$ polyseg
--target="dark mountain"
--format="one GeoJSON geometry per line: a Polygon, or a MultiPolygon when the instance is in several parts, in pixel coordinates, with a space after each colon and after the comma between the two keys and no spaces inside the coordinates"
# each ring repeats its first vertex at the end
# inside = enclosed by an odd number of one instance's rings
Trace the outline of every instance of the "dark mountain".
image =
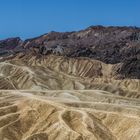
{"type": "Polygon", "coordinates": [[[3,40],[0,41],[0,55],[3,56],[7,56],[12,54],[18,51],[23,50],[21,46],[22,46],[23,41],[18,37],[14,38],[10,38],[3,40]]]}
{"type": "Polygon", "coordinates": [[[122,67],[117,70],[121,75],[124,75],[124,77],[133,78],[140,78],[140,28],[134,27],[115,27],[91,26],[84,30],[83,30],[76,32],[66,32],[62,33],[56,32],[51,32],[47,34],[31,39],[27,39],[22,44],[20,38],[15,38],[9,39],[2,41],[0,41],[0,47],[5,50],[14,49],[18,47],[16,46],[19,46],[28,52],[34,52],[38,55],[46,55],[50,54],[61,55],[67,57],[75,57],[73,58],[82,57],[87,57],[93,59],[99,60],[106,63],[112,64],[123,63],[122,67]]]}

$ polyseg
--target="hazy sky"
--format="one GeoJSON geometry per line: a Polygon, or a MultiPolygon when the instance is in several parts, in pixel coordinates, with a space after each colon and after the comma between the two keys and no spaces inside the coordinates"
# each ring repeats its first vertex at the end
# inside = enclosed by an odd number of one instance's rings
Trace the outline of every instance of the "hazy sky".
{"type": "Polygon", "coordinates": [[[11,37],[19,36],[24,39],[34,37],[48,32],[52,30],[59,31],[69,31],[82,29],[87,27],[91,25],[102,25],[109,26],[107,25],[132,26],[140,26],[140,0],[0,0],[0,39],[11,37]]]}

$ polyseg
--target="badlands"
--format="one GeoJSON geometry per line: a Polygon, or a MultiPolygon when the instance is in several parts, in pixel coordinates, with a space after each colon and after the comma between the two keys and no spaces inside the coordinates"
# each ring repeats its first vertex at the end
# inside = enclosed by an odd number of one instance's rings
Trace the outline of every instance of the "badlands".
{"type": "Polygon", "coordinates": [[[114,27],[92,26],[84,30],[73,32],[67,32],[63,33],[55,32],[51,32],[35,38],[22,41],[19,37],[15,38],[11,38],[0,41],[0,140],[140,140],[140,29],[136,27],[114,27]]]}

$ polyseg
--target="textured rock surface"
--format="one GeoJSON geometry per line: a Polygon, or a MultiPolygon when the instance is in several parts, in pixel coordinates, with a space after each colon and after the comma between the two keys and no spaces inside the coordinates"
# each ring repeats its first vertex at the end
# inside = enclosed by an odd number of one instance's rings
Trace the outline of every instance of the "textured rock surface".
{"type": "Polygon", "coordinates": [[[140,30],[139,28],[129,27],[110,27],[94,26],[78,32],[62,33],[55,32],[51,32],[47,34],[31,40],[27,40],[25,41],[24,46],[29,48],[32,47],[37,47],[41,48],[44,47],[44,50],[42,49],[41,53],[46,54],[45,49],[52,48],[52,49],[58,46],[62,46],[61,47],[64,52],[57,52],[61,54],[61,55],[65,54],[63,55],[74,57],[88,57],[100,60],[105,62],[106,63],[116,63],[121,62],[128,59],[129,56],[129,58],[134,57],[138,59],[140,58],[140,30]]]}
{"type": "Polygon", "coordinates": [[[63,33],[51,32],[36,38],[23,41],[17,38],[8,39],[0,42],[0,111],[0,140],[139,140],[140,136],[140,29],[132,27],[108,27],[96,26],[94,27],[90,27],[84,30],[76,32],[69,32],[63,33]]]}
{"type": "Polygon", "coordinates": [[[95,90],[79,91],[71,91],[67,90],[59,91],[60,90],[54,91],[19,91],[0,91],[0,139],[3,140],[67,140],[117,140],[139,140],[140,134],[140,104],[139,100],[122,97],[117,96],[107,92],[95,90]]]}
{"type": "Polygon", "coordinates": [[[16,38],[10,38],[3,40],[0,41],[0,56],[4,57],[5,56],[6,57],[10,55],[12,55],[18,52],[23,51],[22,46],[21,48],[23,41],[18,37],[16,38]]]}
{"type": "MultiPolygon", "coordinates": [[[[21,47],[14,49],[13,53],[20,51],[33,52],[37,54],[35,55],[47,55],[52,54],[75,58],[78,57],[87,57],[93,59],[99,60],[105,63],[112,64],[122,63],[122,67],[118,69],[118,73],[120,76],[120,78],[127,78],[140,79],[140,29],[135,27],[110,27],[96,26],[92,26],[88,28],[87,29],[76,32],[67,32],[63,33],[55,32],[51,32],[49,33],[36,38],[30,39],[28,39],[21,43],[21,40],[18,38],[12,39],[8,39],[0,42],[0,46],[5,46],[6,49],[10,44],[10,48],[12,48],[19,45],[21,47]]],[[[11,55],[11,50],[9,54],[11,55]]],[[[5,53],[5,48],[4,50],[5,53]]]]}

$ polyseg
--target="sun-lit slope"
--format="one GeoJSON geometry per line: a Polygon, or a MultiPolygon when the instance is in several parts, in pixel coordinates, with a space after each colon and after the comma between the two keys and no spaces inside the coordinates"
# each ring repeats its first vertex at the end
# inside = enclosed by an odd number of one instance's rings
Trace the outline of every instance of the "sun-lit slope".
{"type": "Polygon", "coordinates": [[[113,96],[107,92],[102,91],[98,90],[86,91],[72,91],[68,90],[58,91],[60,90],[54,91],[9,91],[0,91],[0,140],[32,140],[36,139],[41,140],[80,140],[114,140],[118,139],[123,140],[131,140],[133,139],[138,140],[140,136],[140,104],[139,100],[135,99],[131,99],[118,96],[113,96]]]}
{"type": "Polygon", "coordinates": [[[139,140],[140,136],[140,52],[140,29],[135,27],[114,27],[92,26],[87,29],[75,32],[69,32],[63,33],[55,32],[51,32],[35,38],[23,41],[19,38],[11,38],[0,41],[0,125],[0,140],[139,140]]]}
{"type": "Polygon", "coordinates": [[[39,57],[29,53],[28,55],[19,54],[12,58],[0,62],[0,89],[1,87],[0,96],[0,140],[75,140],[139,140],[140,134],[140,79],[121,79],[117,73],[116,70],[121,67],[121,63],[113,65],[104,63],[96,60],[85,58],[73,58],[51,55],[39,57]]]}
{"type": "Polygon", "coordinates": [[[19,54],[14,58],[0,63],[0,89],[23,89],[38,90],[45,89],[52,90],[67,89],[71,90],[76,89],[76,90],[85,89],[99,89],[111,92],[111,93],[124,96],[135,98],[140,98],[140,79],[119,79],[119,75],[117,75],[116,71],[116,67],[120,67],[122,64],[114,64],[116,65],[106,64],[96,60],[92,60],[87,58],[70,58],[52,55],[37,58],[37,56],[32,55],[28,55],[22,56],[19,54]]]}

